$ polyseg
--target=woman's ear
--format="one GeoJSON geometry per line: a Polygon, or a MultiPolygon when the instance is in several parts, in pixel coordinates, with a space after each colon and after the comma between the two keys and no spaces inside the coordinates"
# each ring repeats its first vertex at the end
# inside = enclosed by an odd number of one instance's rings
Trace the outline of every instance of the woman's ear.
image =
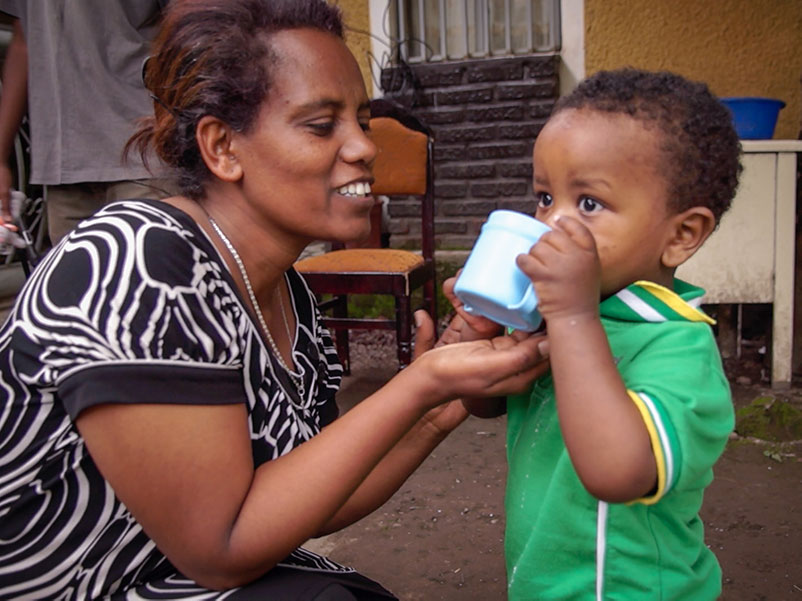
{"type": "Polygon", "coordinates": [[[227,124],[215,117],[207,115],[199,120],[196,129],[196,140],[202,157],[208,169],[219,179],[228,182],[235,182],[242,178],[242,169],[233,148],[233,132],[227,124]]]}
{"type": "Polygon", "coordinates": [[[676,215],[672,219],[673,225],[672,234],[668,241],[661,257],[664,267],[675,268],[685,262],[699,249],[715,228],[716,220],[711,210],[706,207],[696,206],[676,215]]]}

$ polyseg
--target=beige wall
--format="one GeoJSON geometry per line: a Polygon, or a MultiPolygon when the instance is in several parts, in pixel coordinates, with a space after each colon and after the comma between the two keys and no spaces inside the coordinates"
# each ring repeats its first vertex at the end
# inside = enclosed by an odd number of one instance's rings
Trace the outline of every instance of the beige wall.
{"type": "Polygon", "coordinates": [[[359,63],[366,84],[368,95],[372,97],[372,85],[368,53],[370,49],[370,36],[366,33],[370,30],[369,11],[369,0],[333,0],[333,3],[339,5],[342,10],[347,29],[346,38],[348,45],[359,63]]]}
{"type": "Polygon", "coordinates": [[[587,75],[603,69],[631,66],[642,68],[672,70],[690,78],[707,82],[718,96],[762,96],[782,99],[787,105],[780,113],[774,138],[797,139],[802,118],[802,0],[585,0],[585,53],[587,75]]]}

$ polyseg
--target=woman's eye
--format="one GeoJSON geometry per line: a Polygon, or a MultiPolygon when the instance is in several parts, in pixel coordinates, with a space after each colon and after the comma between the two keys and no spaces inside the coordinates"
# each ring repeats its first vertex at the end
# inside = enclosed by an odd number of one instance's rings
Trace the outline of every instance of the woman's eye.
{"type": "Polygon", "coordinates": [[[580,199],[579,203],[579,207],[582,212],[587,213],[593,213],[599,211],[604,207],[598,201],[590,197],[585,196],[580,199]]]}
{"type": "Polygon", "coordinates": [[[360,128],[365,132],[369,132],[370,130],[370,125],[369,121],[360,121],[359,124],[360,128]]]}
{"type": "Polygon", "coordinates": [[[314,122],[307,124],[315,134],[321,136],[326,136],[332,133],[334,129],[335,125],[334,121],[327,121],[323,122],[314,122]]]}
{"type": "Polygon", "coordinates": [[[551,206],[553,202],[553,200],[550,194],[543,192],[535,192],[535,199],[537,203],[537,208],[547,208],[551,206]]]}

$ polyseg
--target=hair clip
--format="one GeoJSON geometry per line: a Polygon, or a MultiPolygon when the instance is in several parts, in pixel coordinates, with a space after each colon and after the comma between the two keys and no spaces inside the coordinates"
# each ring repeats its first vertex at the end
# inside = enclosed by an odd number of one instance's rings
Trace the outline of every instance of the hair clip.
{"type": "Polygon", "coordinates": [[[154,57],[151,55],[144,57],[142,64],[140,74],[143,84],[145,84],[146,74],[147,68],[149,61],[154,57]]]}
{"type": "Polygon", "coordinates": [[[178,115],[177,111],[170,107],[161,99],[157,96],[150,92],[149,97],[160,105],[177,120],[179,119],[179,115],[178,115]]]}

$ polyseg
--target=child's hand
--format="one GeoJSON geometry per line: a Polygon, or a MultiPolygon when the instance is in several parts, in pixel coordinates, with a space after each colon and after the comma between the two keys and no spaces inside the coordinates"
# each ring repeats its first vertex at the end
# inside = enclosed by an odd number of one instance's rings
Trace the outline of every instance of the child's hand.
{"type": "Polygon", "coordinates": [[[551,320],[589,315],[597,315],[600,298],[600,263],[594,239],[590,231],[581,222],[569,217],[561,217],[554,224],[552,231],[545,233],[527,254],[518,255],[517,264],[533,281],[538,299],[538,310],[547,322],[551,320]]]}
{"type": "Polygon", "coordinates": [[[455,342],[487,339],[499,335],[502,331],[502,326],[484,317],[466,312],[463,304],[456,296],[453,291],[460,271],[456,276],[446,279],[443,285],[443,292],[454,308],[457,314],[450,322],[435,346],[441,346],[455,342]]]}

